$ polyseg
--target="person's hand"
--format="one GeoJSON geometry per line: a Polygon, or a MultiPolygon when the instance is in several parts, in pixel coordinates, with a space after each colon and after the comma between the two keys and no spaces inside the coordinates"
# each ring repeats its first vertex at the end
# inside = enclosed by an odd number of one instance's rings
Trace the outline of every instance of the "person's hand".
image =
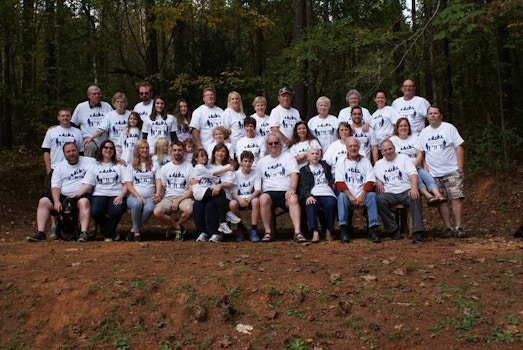
{"type": "Polygon", "coordinates": [[[316,198],[315,197],[311,195],[312,196],[309,196],[306,200],[306,204],[308,205],[312,204],[316,204],[317,202],[316,198]]]}
{"type": "Polygon", "coordinates": [[[383,193],[384,193],[384,187],[383,183],[379,182],[377,182],[375,183],[375,187],[376,193],[380,194],[383,193]]]}
{"type": "Polygon", "coordinates": [[[221,185],[214,185],[216,186],[212,187],[212,196],[218,196],[220,192],[221,188],[221,185]]]}
{"type": "Polygon", "coordinates": [[[174,200],[171,206],[171,211],[176,212],[178,209],[180,201],[176,200],[174,200]]]}
{"type": "Polygon", "coordinates": [[[113,203],[116,207],[117,206],[123,203],[123,197],[122,195],[118,195],[118,196],[114,198],[113,203]]]}
{"type": "Polygon", "coordinates": [[[411,200],[415,200],[419,198],[419,192],[417,188],[412,188],[409,192],[409,196],[411,200]]]}
{"type": "Polygon", "coordinates": [[[292,188],[288,190],[287,190],[285,194],[285,199],[288,200],[294,195],[296,195],[296,193],[294,189],[292,188]]]}

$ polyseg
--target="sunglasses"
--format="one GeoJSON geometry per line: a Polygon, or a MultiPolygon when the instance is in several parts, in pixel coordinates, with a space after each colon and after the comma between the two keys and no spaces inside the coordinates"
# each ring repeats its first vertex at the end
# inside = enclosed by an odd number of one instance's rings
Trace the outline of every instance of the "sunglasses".
{"type": "Polygon", "coordinates": [[[275,141],[277,142],[268,142],[268,145],[271,146],[275,145],[279,145],[279,141],[275,141]]]}

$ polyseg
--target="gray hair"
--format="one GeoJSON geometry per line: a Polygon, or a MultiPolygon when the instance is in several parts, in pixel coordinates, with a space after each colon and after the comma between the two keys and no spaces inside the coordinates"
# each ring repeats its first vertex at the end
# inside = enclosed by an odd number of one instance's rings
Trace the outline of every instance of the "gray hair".
{"type": "Polygon", "coordinates": [[[348,145],[349,141],[355,140],[357,143],[359,147],[361,147],[361,143],[360,142],[357,138],[353,136],[348,136],[350,137],[347,137],[345,141],[345,145],[348,145]]]}
{"type": "Polygon", "coordinates": [[[352,89],[348,91],[346,95],[346,102],[348,105],[349,101],[349,97],[354,94],[357,95],[359,102],[361,102],[361,95],[359,91],[355,89],[352,89]]]}
{"type": "Polygon", "coordinates": [[[283,147],[283,139],[279,133],[271,132],[270,132],[265,139],[266,147],[270,146],[268,145],[269,141],[268,141],[270,136],[273,136],[277,138],[280,144],[280,147],[283,147]]]}
{"type": "Polygon", "coordinates": [[[329,98],[325,96],[322,96],[318,98],[316,102],[316,108],[318,108],[318,107],[321,102],[325,102],[327,105],[329,109],[331,105],[331,102],[329,98]]]}

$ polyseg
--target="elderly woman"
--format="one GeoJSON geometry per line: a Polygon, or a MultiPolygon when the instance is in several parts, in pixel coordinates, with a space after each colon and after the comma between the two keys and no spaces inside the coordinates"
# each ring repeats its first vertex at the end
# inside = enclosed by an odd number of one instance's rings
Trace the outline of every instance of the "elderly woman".
{"type": "Polygon", "coordinates": [[[270,133],[269,117],[266,113],[267,105],[267,99],[263,96],[258,96],[253,100],[252,105],[255,111],[255,113],[251,115],[256,121],[256,134],[264,138],[270,133]]]}
{"type": "Polygon", "coordinates": [[[324,160],[320,162],[321,152],[320,148],[311,147],[308,152],[308,157],[309,161],[300,171],[298,193],[302,207],[305,207],[309,232],[312,236],[311,242],[316,243],[320,241],[317,219],[319,207],[323,208],[325,213],[326,237],[327,241],[332,241],[332,235],[334,231],[334,219],[337,206],[337,201],[336,196],[331,186],[333,183],[333,179],[330,167],[324,160]]]}
{"type": "MultiPolygon", "coordinates": [[[[348,107],[341,109],[339,113],[338,118],[340,122],[348,122],[352,127],[352,121],[351,112],[353,107],[360,106],[361,100],[361,95],[359,91],[355,89],[352,89],[347,92],[346,97],[346,102],[348,105],[348,107]]],[[[364,126],[362,131],[367,132],[369,128],[369,124],[367,123],[371,120],[371,115],[368,109],[362,107],[362,114],[364,126]]]]}
{"type": "Polygon", "coordinates": [[[336,141],[336,131],[339,124],[339,120],[334,116],[329,114],[329,110],[331,105],[330,99],[325,96],[322,96],[317,99],[316,104],[318,115],[312,118],[308,122],[308,126],[311,132],[318,140],[323,150],[327,150],[330,144],[336,141]]]}
{"type": "Polygon", "coordinates": [[[269,154],[259,160],[257,168],[261,178],[262,184],[262,193],[260,196],[260,210],[262,221],[265,231],[262,242],[271,242],[274,238],[274,234],[271,230],[272,212],[272,207],[278,207],[289,210],[289,214],[294,228],[294,241],[302,243],[307,241],[300,231],[300,220],[301,216],[297,192],[299,172],[298,165],[294,157],[288,152],[282,152],[283,140],[279,134],[271,132],[267,137],[266,143],[269,154]]]}
{"type": "MultiPolygon", "coordinates": [[[[94,188],[94,190],[91,201],[91,214],[97,225],[101,226],[104,241],[109,242],[120,239],[116,233],[116,229],[118,224],[126,210],[125,197],[127,192],[126,181],[130,181],[129,175],[124,166],[117,163],[114,141],[106,140],[102,142],[98,152],[94,166],[89,168],[82,182],[82,186],[75,196],[79,196],[94,188]]],[[[86,241],[90,238],[80,236],[79,241],[86,241]]]]}

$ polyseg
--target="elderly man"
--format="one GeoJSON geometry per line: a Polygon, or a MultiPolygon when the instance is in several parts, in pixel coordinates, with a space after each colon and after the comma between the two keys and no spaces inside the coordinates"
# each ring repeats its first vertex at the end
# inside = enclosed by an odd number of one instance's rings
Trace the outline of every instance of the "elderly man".
{"type": "Polygon", "coordinates": [[[257,167],[259,173],[262,181],[262,193],[260,196],[260,211],[265,234],[261,242],[271,242],[274,238],[274,234],[271,230],[272,211],[272,207],[288,208],[290,217],[294,228],[294,241],[302,243],[307,241],[300,231],[301,210],[299,204],[298,197],[296,192],[298,184],[299,170],[298,165],[294,157],[288,152],[282,152],[282,147],[283,141],[281,135],[276,133],[271,132],[267,137],[266,142],[269,154],[259,160],[257,167]]]}
{"type": "Polygon", "coordinates": [[[430,104],[425,98],[415,95],[416,91],[416,86],[413,80],[408,79],[403,82],[401,89],[403,96],[396,99],[392,102],[392,107],[399,113],[400,117],[404,117],[408,119],[410,123],[412,132],[418,134],[424,129],[427,110],[430,104]]]}
{"type": "Polygon", "coordinates": [[[195,142],[196,148],[206,148],[213,142],[213,130],[215,127],[224,125],[223,110],[219,107],[215,105],[216,99],[216,93],[214,89],[210,87],[208,87],[203,90],[203,101],[204,103],[193,112],[190,124],[191,132],[195,142]]]}
{"type": "MultiPolygon", "coordinates": [[[[61,203],[67,197],[73,197],[75,193],[80,187],[87,170],[94,163],[94,159],[86,157],[80,156],[77,145],[73,142],[66,142],[63,147],[63,152],[65,157],[64,161],[60,162],[54,170],[51,180],[51,194],[39,200],[37,212],[37,232],[31,236],[27,237],[28,242],[38,242],[46,239],[45,229],[51,213],[58,213],[62,210],[61,203]]],[[[90,213],[90,192],[72,200],[72,206],[76,212],[77,210],[81,233],[79,237],[80,242],[88,240],[88,236],[87,232],[89,223],[90,213]]]]}
{"type": "Polygon", "coordinates": [[[152,113],[153,105],[153,89],[151,84],[147,82],[142,82],[138,88],[139,97],[141,101],[135,105],[133,111],[138,113],[143,121],[150,120],[150,114],[152,113]]]}
{"type": "Polygon", "coordinates": [[[464,198],[463,181],[464,149],[463,145],[464,141],[457,130],[452,124],[442,121],[443,117],[439,107],[435,106],[428,107],[428,115],[429,125],[420,134],[420,143],[422,151],[425,153],[425,160],[429,171],[436,181],[438,188],[443,195],[446,193],[452,205],[452,212],[454,216],[455,226],[451,226],[449,203],[447,201],[440,203],[438,208],[441,217],[446,227],[443,236],[447,238],[453,236],[460,238],[467,236],[462,228],[462,219],[463,215],[462,204],[464,198]]]}
{"type": "Polygon", "coordinates": [[[160,174],[160,178],[156,178],[156,194],[161,197],[163,192],[163,198],[154,208],[154,215],[160,222],[169,226],[169,228],[166,234],[167,238],[174,236],[176,240],[182,240],[186,230],[182,225],[191,217],[193,210],[193,202],[192,195],[189,184],[189,179],[193,168],[190,163],[184,161],[184,145],[180,142],[174,142],[171,147],[171,157],[172,161],[161,167],[160,174]],[[179,210],[182,212],[179,218],[176,222],[171,218],[170,214],[179,210]]]}
{"type": "Polygon", "coordinates": [[[409,157],[403,154],[397,154],[393,142],[386,140],[381,143],[381,150],[384,158],[381,159],[375,164],[374,171],[376,179],[376,185],[378,210],[387,233],[392,233],[394,240],[402,239],[402,235],[400,229],[392,216],[390,207],[398,204],[402,204],[409,208],[413,223],[415,234],[412,242],[417,243],[423,241],[423,235],[424,229],[422,219],[422,212],[421,203],[417,186],[418,182],[418,176],[417,171],[409,157]]]}
{"type": "Polygon", "coordinates": [[[107,139],[107,133],[104,133],[88,142],[87,141],[102,125],[106,114],[113,110],[110,104],[101,100],[102,96],[102,91],[98,86],[92,85],[87,90],[87,94],[88,100],[78,104],[73,113],[72,118],[72,123],[79,128],[82,132],[85,144],[85,156],[91,157],[95,157],[101,142],[107,139]]]}
{"type": "Polygon", "coordinates": [[[290,88],[284,87],[278,91],[278,99],[279,105],[272,109],[269,119],[269,125],[271,132],[278,134],[283,141],[282,150],[286,150],[290,145],[293,133],[293,129],[297,122],[301,120],[299,111],[291,106],[292,98],[292,94],[290,88]]]}
{"type": "Polygon", "coordinates": [[[369,238],[375,243],[381,243],[377,230],[379,224],[376,200],[376,195],[373,190],[375,179],[373,168],[370,160],[359,153],[360,149],[360,142],[354,137],[348,137],[346,141],[347,156],[343,158],[340,158],[337,163],[335,173],[335,180],[336,186],[339,192],[338,199],[338,215],[342,242],[349,242],[352,228],[348,226],[348,220],[350,207],[360,208],[364,206],[367,208],[368,223],[369,229],[369,238]]]}

